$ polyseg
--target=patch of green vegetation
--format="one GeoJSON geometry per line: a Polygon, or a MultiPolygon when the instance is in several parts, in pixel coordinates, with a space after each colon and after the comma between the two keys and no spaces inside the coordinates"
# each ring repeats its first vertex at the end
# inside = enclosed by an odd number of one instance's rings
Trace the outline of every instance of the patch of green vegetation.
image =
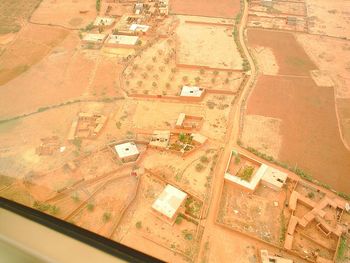
{"type": "Polygon", "coordinates": [[[192,136],[190,134],[184,133],[180,133],[179,136],[179,141],[185,144],[191,144],[192,142],[192,136]]]}
{"type": "Polygon", "coordinates": [[[236,163],[234,164],[239,164],[240,162],[240,158],[237,154],[237,156],[235,156],[234,162],[236,163]]]}
{"type": "Polygon", "coordinates": [[[71,197],[72,198],[75,203],[76,201],[76,203],[80,201],[80,198],[77,192],[74,192],[71,197]]]}
{"type": "Polygon", "coordinates": [[[137,221],[135,225],[137,229],[141,229],[142,227],[142,223],[143,222],[139,221],[138,222],[137,221]]]}
{"type": "Polygon", "coordinates": [[[188,197],[185,203],[186,214],[187,214],[195,218],[199,218],[201,209],[202,207],[202,203],[199,201],[195,199],[190,197],[189,199],[188,197]]]}
{"type": "Polygon", "coordinates": [[[96,0],[96,9],[99,13],[101,6],[101,0],[96,0]]]}
{"type": "Polygon", "coordinates": [[[242,169],[244,170],[241,170],[238,174],[239,177],[244,180],[249,182],[250,181],[254,171],[254,167],[252,166],[247,166],[242,169]]]}
{"type": "Polygon", "coordinates": [[[346,249],[347,245],[347,241],[345,237],[343,236],[341,236],[339,247],[337,253],[337,259],[340,260],[344,259],[346,249]]]}
{"type": "Polygon", "coordinates": [[[94,210],[94,204],[90,203],[88,203],[87,205],[87,209],[90,213],[91,212],[94,210]]]}
{"type": "Polygon", "coordinates": [[[33,204],[33,208],[34,208],[42,212],[47,212],[53,215],[55,215],[59,213],[60,209],[56,205],[52,205],[37,201],[36,200],[33,204]]]}
{"type": "Polygon", "coordinates": [[[175,220],[175,223],[179,225],[179,223],[180,225],[183,220],[183,217],[180,213],[175,220]]]}
{"type": "Polygon", "coordinates": [[[111,213],[107,212],[105,212],[102,217],[103,222],[105,223],[109,221],[110,221],[111,217],[111,213]]]}
{"type": "Polygon", "coordinates": [[[200,157],[200,161],[203,163],[208,163],[209,161],[208,157],[204,155],[200,157]]]}
{"type": "Polygon", "coordinates": [[[280,225],[281,223],[280,233],[280,237],[279,239],[281,244],[283,244],[284,243],[287,229],[286,226],[285,217],[283,211],[281,212],[280,225]]]}
{"type": "Polygon", "coordinates": [[[203,171],[204,167],[205,168],[201,163],[197,163],[197,165],[195,167],[196,171],[199,172],[203,171]]]}

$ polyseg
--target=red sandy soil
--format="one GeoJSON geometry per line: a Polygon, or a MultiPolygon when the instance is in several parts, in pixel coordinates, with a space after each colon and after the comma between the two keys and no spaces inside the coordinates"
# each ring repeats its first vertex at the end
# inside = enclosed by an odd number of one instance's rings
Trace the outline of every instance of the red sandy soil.
{"type": "Polygon", "coordinates": [[[334,103],[334,93],[333,88],[317,87],[312,79],[304,78],[283,77],[271,76],[263,76],[259,78],[256,88],[249,99],[247,114],[254,114],[273,117],[282,119],[281,133],[283,137],[282,147],[279,156],[281,160],[287,162],[291,165],[297,165],[301,168],[310,173],[314,178],[326,183],[338,190],[348,193],[350,192],[349,176],[350,166],[350,153],[346,149],[340,138],[334,103]]]}
{"type": "Polygon", "coordinates": [[[293,34],[289,33],[254,29],[248,29],[248,41],[249,45],[253,47],[260,46],[268,47],[272,49],[277,61],[279,68],[279,74],[294,75],[309,75],[309,71],[318,68],[310,59],[302,47],[298,43],[295,38],[293,34]]]}
{"type": "Polygon", "coordinates": [[[190,15],[203,16],[214,17],[233,18],[237,15],[240,9],[240,0],[221,0],[217,1],[199,0],[171,0],[170,3],[170,12],[176,14],[190,15]]]}

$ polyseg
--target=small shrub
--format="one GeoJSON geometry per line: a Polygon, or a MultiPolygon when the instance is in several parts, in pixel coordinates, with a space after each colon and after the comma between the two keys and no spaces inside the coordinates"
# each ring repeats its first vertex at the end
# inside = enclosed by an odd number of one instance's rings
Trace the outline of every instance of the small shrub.
{"type": "Polygon", "coordinates": [[[106,212],[104,213],[102,218],[104,223],[108,222],[111,218],[111,214],[108,212],[106,212]]]}
{"type": "Polygon", "coordinates": [[[307,194],[308,198],[313,199],[315,196],[314,192],[310,192],[307,194]]]}
{"type": "Polygon", "coordinates": [[[200,163],[198,163],[195,168],[197,172],[201,172],[204,168],[204,166],[200,163]]]}
{"type": "Polygon", "coordinates": [[[183,216],[182,215],[178,215],[175,221],[175,223],[179,225],[179,223],[180,225],[183,219],[183,216]]]}
{"type": "Polygon", "coordinates": [[[87,205],[87,209],[90,213],[91,212],[94,210],[94,204],[90,203],[88,203],[87,205]]]}
{"type": "Polygon", "coordinates": [[[200,161],[203,163],[208,163],[209,161],[208,157],[204,155],[205,156],[201,156],[200,159],[200,161]]]}
{"type": "Polygon", "coordinates": [[[142,227],[142,223],[143,222],[139,221],[138,222],[137,221],[135,225],[137,229],[141,229],[142,227]]]}

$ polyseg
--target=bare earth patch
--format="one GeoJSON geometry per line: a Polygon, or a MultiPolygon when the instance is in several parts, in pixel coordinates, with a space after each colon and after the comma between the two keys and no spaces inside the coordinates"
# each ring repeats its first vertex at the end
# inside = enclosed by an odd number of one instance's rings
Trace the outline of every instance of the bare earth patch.
{"type": "Polygon", "coordinates": [[[280,133],[281,120],[277,118],[274,118],[257,115],[246,115],[244,118],[244,127],[242,135],[242,141],[244,144],[252,147],[275,158],[278,158],[279,153],[281,146],[282,141],[282,137],[280,133]]]}
{"type": "Polygon", "coordinates": [[[277,63],[276,58],[271,48],[265,47],[259,47],[259,46],[254,49],[255,50],[259,65],[259,67],[264,75],[274,75],[278,74],[279,68],[279,67],[277,63]]]}
{"type": "Polygon", "coordinates": [[[333,87],[334,85],[334,83],[327,72],[318,70],[314,70],[310,72],[312,78],[315,82],[317,86],[322,87],[333,87]]]}

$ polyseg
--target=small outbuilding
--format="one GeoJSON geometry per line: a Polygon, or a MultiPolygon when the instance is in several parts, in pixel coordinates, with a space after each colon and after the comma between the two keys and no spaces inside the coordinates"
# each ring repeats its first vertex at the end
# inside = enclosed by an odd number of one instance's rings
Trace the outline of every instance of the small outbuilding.
{"type": "Polygon", "coordinates": [[[138,42],[139,38],[138,36],[122,35],[110,35],[106,41],[105,45],[108,46],[115,47],[134,48],[135,46],[138,42]]]}
{"type": "Polygon", "coordinates": [[[97,16],[93,24],[94,27],[99,27],[101,26],[106,28],[111,27],[115,24],[115,18],[107,17],[103,17],[97,16]]]}
{"type": "Polygon", "coordinates": [[[201,98],[204,92],[204,89],[199,87],[193,86],[183,86],[183,87],[180,94],[181,97],[196,98],[201,98]]]}

